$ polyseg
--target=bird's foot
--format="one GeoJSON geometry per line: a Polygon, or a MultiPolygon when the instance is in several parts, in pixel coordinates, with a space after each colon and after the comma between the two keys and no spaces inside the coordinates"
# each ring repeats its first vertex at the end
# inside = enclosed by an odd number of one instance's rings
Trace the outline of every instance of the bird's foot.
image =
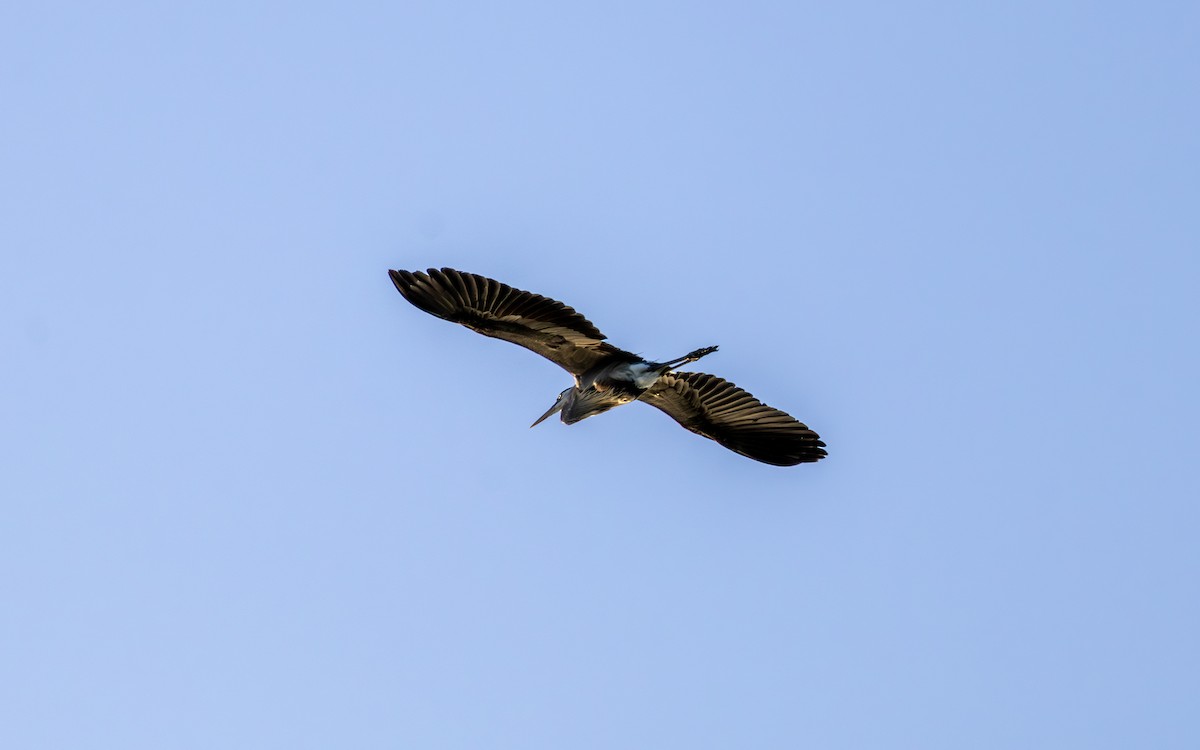
{"type": "Polygon", "coordinates": [[[718,346],[709,346],[694,351],[686,355],[684,359],[688,362],[693,362],[701,358],[718,350],[718,346]]]}
{"type": "Polygon", "coordinates": [[[662,371],[666,371],[675,367],[695,361],[707,355],[716,351],[718,347],[712,346],[698,349],[684,356],[661,364],[657,367],[663,368],[662,371]]]}

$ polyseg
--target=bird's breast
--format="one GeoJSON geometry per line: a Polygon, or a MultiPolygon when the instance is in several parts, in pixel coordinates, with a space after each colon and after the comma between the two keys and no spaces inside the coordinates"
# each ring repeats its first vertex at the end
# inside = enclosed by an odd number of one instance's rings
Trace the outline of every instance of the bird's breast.
{"type": "Polygon", "coordinates": [[[643,362],[636,362],[634,363],[623,363],[613,366],[610,372],[606,373],[606,380],[633,387],[640,391],[644,391],[653,385],[658,378],[660,373],[656,372],[650,363],[643,362]]]}

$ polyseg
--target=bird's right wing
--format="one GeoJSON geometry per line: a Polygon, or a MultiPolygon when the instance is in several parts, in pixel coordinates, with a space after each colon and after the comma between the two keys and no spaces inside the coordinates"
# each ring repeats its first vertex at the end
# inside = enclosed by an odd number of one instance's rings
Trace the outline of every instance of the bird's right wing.
{"type": "Polygon", "coordinates": [[[820,437],[805,425],[784,412],[766,405],[732,383],[706,373],[677,371],[664,374],[639,399],[661,410],[692,432],[714,440],[727,448],[747,457],[773,465],[786,466],[818,461],[827,455],[820,437]]]}
{"type": "Polygon", "coordinates": [[[479,275],[445,269],[429,269],[427,273],[391,270],[389,274],[399,292],[413,305],[437,317],[460,324],[482,334],[521,345],[549,359],[576,376],[603,360],[620,354],[634,362],[638,358],[605,342],[605,337],[590,321],[570,307],[553,299],[518,289],[479,275]]]}

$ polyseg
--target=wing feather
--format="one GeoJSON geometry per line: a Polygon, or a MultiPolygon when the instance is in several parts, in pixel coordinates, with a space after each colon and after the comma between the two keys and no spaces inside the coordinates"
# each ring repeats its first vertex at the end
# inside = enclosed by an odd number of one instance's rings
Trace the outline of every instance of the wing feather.
{"type": "Polygon", "coordinates": [[[813,430],[784,412],[764,404],[736,385],[713,375],[696,372],[671,372],[662,376],[639,399],[668,414],[686,429],[715,441],[727,448],[747,457],[770,464],[785,466],[817,461],[826,456],[825,444],[813,430]]]}
{"type": "Polygon", "coordinates": [[[588,320],[569,306],[550,298],[514,288],[483,276],[442,268],[424,272],[388,271],[398,291],[413,305],[437,317],[460,324],[482,334],[521,345],[549,359],[573,374],[581,374],[601,361],[617,357],[637,362],[637,357],[605,342],[605,336],[588,320]]]}

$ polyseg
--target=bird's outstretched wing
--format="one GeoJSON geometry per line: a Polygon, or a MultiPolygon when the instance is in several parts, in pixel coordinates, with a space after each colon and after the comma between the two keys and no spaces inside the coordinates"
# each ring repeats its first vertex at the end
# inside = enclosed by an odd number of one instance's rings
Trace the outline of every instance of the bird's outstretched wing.
{"type": "Polygon", "coordinates": [[[671,372],[664,375],[641,396],[640,400],[662,410],[690,431],[714,440],[727,448],[747,457],[773,465],[786,466],[818,461],[827,455],[820,437],[804,424],[782,411],[763,404],[746,391],[719,377],[699,372],[671,372]]]}
{"type": "Polygon", "coordinates": [[[437,317],[463,325],[479,333],[521,345],[551,360],[573,374],[579,375],[601,361],[616,356],[637,362],[637,357],[604,342],[605,337],[590,321],[570,307],[553,299],[518,289],[479,275],[445,269],[429,269],[427,273],[390,270],[389,274],[399,292],[413,305],[437,317]]]}

